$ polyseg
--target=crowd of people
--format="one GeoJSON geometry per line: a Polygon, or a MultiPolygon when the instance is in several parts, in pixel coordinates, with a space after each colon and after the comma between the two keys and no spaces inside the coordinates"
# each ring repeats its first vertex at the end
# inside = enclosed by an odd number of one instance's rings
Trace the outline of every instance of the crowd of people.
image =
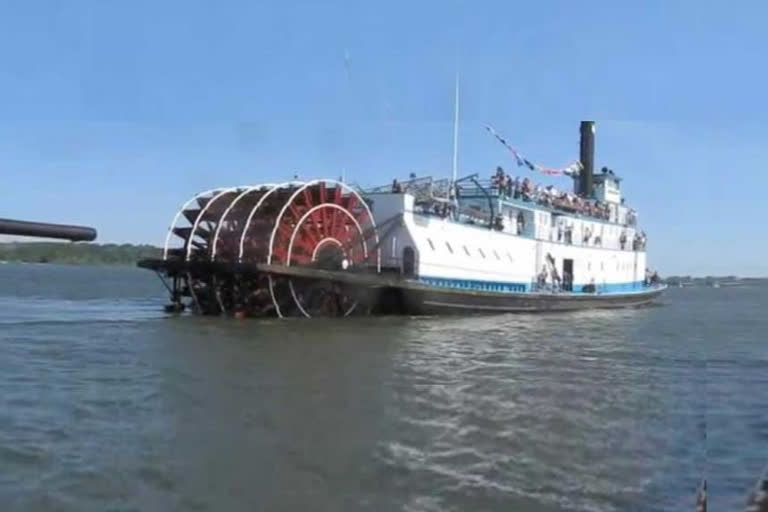
{"type": "MultiPolygon", "coordinates": [[[[492,187],[498,190],[502,198],[516,199],[603,220],[610,220],[610,210],[607,203],[595,200],[588,200],[573,194],[559,191],[550,185],[545,187],[534,183],[528,178],[512,177],[504,172],[501,167],[497,167],[496,172],[492,178],[492,187]]],[[[588,226],[581,232],[581,238],[574,240],[574,225],[566,222],[557,222],[557,242],[569,244],[578,243],[603,247],[603,238],[588,226]]],[[[508,219],[499,212],[492,218],[491,227],[502,232],[508,222],[516,223],[517,234],[524,234],[526,222],[522,211],[510,210],[508,219]]],[[[457,216],[456,204],[449,200],[420,205],[429,213],[444,218],[457,216]]],[[[645,250],[647,239],[645,232],[634,233],[630,246],[626,231],[622,231],[619,240],[621,250],[645,250]]],[[[630,208],[626,214],[626,226],[631,227],[635,225],[636,215],[630,208]]],[[[403,193],[406,187],[395,179],[392,183],[391,189],[392,193],[403,193]]],[[[457,185],[455,192],[458,199],[460,191],[457,185]]],[[[471,216],[467,222],[474,224],[475,220],[471,216]]],[[[410,178],[415,179],[413,173],[410,178]]]]}
{"type": "MultiPolygon", "coordinates": [[[[512,199],[518,199],[528,202],[534,202],[541,205],[604,220],[610,220],[610,210],[607,203],[595,200],[588,200],[571,193],[559,191],[554,186],[544,186],[535,183],[528,178],[517,177],[513,178],[498,166],[496,172],[492,177],[492,186],[497,189],[502,197],[512,199]]],[[[634,225],[636,215],[630,209],[627,215],[627,225],[634,225]]]]}
{"type": "Polygon", "coordinates": [[[573,277],[571,273],[564,270],[561,277],[557,270],[553,265],[550,269],[545,265],[536,277],[536,290],[541,291],[549,290],[550,291],[573,291],[573,277]]]}
{"type": "MultiPolygon", "coordinates": [[[[590,226],[586,226],[581,232],[581,238],[574,242],[574,224],[561,219],[557,222],[555,231],[552,234],[552,240],[570,245],[576,243],[586,246],[591,245],[597,247],[603,247],[603,241],[601,236],[593,231],[590,226]]],[[[497,214],[493,226],[497,231],[503,231],[505,227],[506,222],[511,222],[516,223],[516,234],[524,234],[525,226],[525,218],[522,211],[511,209],[508,213],[508,220],[500,214],[497,214]]],[[[631,246],[628,245],[628,240],[627,231],[623,230],[619,237],[619,245],[621,250],[629,250],[638,251],[646,249],[647,237],[644,231],[638,232],[633,235],[631,246]]]]}
{"type": "MultiPolygon", "coordinates": [[[[573,275],[564,269],[562,276],[558,272],[553,259],[548,265],[544,265],[541,270],[536,276],[535,289],[539,291],[551,291],[555,292],[562,291],[574,291],[573,286],[573,275]]],[[[643,286],[654,286],[658,285],[662,282],[661,278],[657,272],[646,268],[643,286]]],[[[591,278],[589,283],[582,286],[580,291],[588,293],[595,293],[597,290],[594,278],[591,278]]],[[[551,256],[547,256],[549,261],[551,256]]]]}

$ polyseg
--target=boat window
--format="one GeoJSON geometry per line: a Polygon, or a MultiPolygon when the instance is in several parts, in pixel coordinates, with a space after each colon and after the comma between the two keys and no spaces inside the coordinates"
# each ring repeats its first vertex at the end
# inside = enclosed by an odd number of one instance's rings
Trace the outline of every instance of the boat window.
{"type": "Polygon", "coordinates": [[[428,240],[429,245],[434,252],[435,248],[435,247],[432,241],[428,237],[427,242],[428,240]]]}
{"type": "Polygon", "coordinates": [[[497,260],[501,260],[500,259],[498,252],[495,250],[493,250],[493,253],[497,260]]]}
{"type": "Polygon", "coordinates": [[[446,246],[451,254],[453,254],[452,246],[451,246],[449,242],[446,241],[446,246]]]}
{"type": "Polygon", "coordinates": [[[467,256],[471,256],[471,255],[467,247],[465,246],[463,246],[464,252],[465,252],[467,256]]]}
{"type": "Polygon", "coordinates": [[[486,257],[482,249],[480,248],[478,248],[478,252],[479,252],[482,258],[485,258],[486,257]]]}

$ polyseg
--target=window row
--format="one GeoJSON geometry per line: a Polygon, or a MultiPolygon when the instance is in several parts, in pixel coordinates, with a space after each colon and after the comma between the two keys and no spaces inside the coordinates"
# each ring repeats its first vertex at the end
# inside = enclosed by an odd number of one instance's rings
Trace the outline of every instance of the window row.
{"type": "MultiPolygon", "coordinates": [[[[616,271],[627,271],[632,269],[633,265],[630,263],[624,263],[616,262],[616,271]]],[[[605,262],[601,260],[600,265],[600,269],[601,271],[605,270],[605,262]]],[[[587,264],[587,269],[592,271],[592,263],[590,260],[587,264]]]]}
{"type": "MultiPolygon", "coordinates": [[[[481,259],[485,259],[492,255],[497,260],[501,261],[502,258],[497,250],[493,249],[487,254],[483,249],[478,247],[477,252],[481,259]]],[[[464,254],[468,257],[472,257],[472,253],[466,245],[461,246],[464,254]]],[[[450,242],[445,241],[445,245],[447,250],[450,254],[454,254],[454,249],[450,242]]],[[[435,243],[429,238],[426,239],[432,251],[436,251],[435,243]]],[[[510,253],[506,251],[505,255],[510,262],[514,262],[514,259],[510,253]]]]}

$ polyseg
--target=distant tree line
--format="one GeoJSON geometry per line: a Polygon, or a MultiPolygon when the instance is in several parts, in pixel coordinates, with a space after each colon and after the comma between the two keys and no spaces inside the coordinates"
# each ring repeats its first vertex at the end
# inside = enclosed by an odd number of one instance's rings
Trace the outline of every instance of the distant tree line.
{"type": "Polygon", "coordinates": [[[68,243],[44,242],[12,242],[8,243],[0,243],[0,261],[17,262],[42,263],[91,264],[122,265],[134,265],[139,259],[158,257],[162,256],[162,249],[151,245],[110,244],[68,243]]]}
{"type": "Polygon", "coordinates": [[[708,286],[717,283],[732,283],[736,282],[743,283],[762,282],[766,281],[766,278],[756,278],[740,277],[733,275],[729,275],[725,276],[669,276],[664,279],[666,283],[674,286],[680,284],[692,286],[699,285],[704,285],[708,286]]]}

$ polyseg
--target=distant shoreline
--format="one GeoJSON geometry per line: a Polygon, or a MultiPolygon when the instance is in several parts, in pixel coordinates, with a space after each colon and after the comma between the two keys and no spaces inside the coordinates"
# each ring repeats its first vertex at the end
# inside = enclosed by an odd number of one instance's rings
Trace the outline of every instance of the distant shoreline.
{"type": "Polygon", "coordinates": [[[135,262],[118,262],[114,263],[102,262],[84,262],[62,261],[34,261],[12,260],[0,260],[0,267],[8,265],[42,266],[54,266],[77,267],[99,267],[122,268],[130,268],[137,267],[135,262]]]}
{"type": "Polygon", "coordinates": [[[662,280],[667,284],[676,286],[682,284],[683,286],[706,285],[714,285],[716,282],[718,285],[739,284],[754,282],[768,282],[768,277],[744,277],[730,275],[726,276],[686,276],[682,277],[678,276],[672,276],[666,277],[662,280]]]}
{"type": "Polygon", "coordinates": [[[0,242],[0,262],[11,263],[63,264],[80,265],[135,265],[137,261],[143,258],[161,257],[163,249],[150,245],[116,244],[70,243],[50,242],[14,242],[0,242]]]}
{"type": "MultiPolygon", "coordinates": [[[[87,265],[123,265],[134,266],[141,258],[158,258],[162,256],[162,248],[148,244],[80,243],[46,242],[28,242],[10,241],[0,243],[0,263],[21,263],[87,265]]],[[[768,282],[768,276],[760,277],[742,277],[733,275],[719,276],[687,276],[671,275],[662,278],[665,283],[674,286],[686,286],[711,285],[716,282],[721,285],[733,283],[768,282]]]]}

